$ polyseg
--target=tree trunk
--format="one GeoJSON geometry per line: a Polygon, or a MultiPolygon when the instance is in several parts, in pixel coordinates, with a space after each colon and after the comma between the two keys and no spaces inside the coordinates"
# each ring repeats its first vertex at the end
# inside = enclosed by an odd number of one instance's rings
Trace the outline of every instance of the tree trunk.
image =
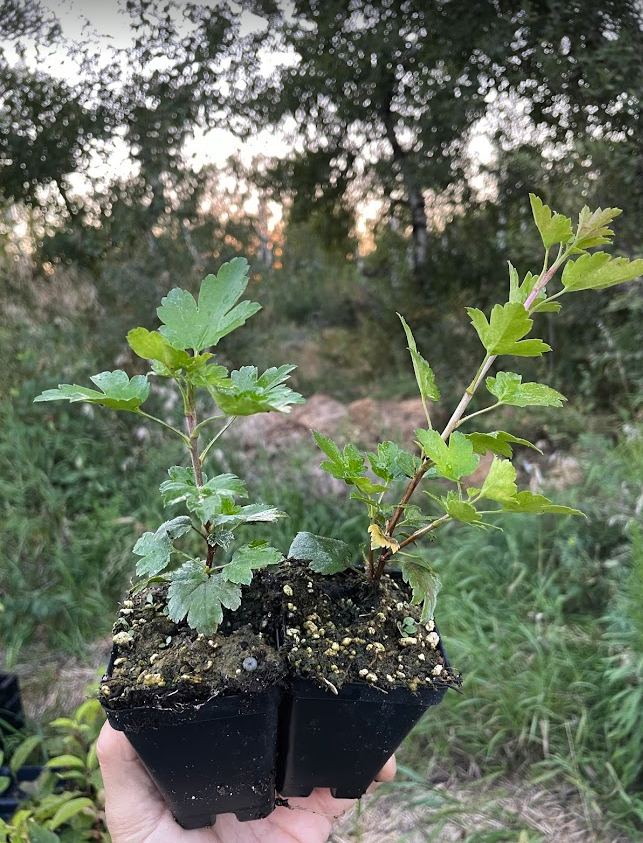
{"type": "Polygon", "coordinates": [[[420,276],[424,269],[427,257],[428,247],[428,226],[423,193],[416,181],[407,154],[402,148],[398,140],[395,130],[395,122],[391,107],[392,96],[388,96],[383,103],[382,115],[387,138],[392,148],[394,161],[397,165],[402,176],[407,196],[407,203],[410,211],[413,236],[413,266],[416,276],[420,276]]]}

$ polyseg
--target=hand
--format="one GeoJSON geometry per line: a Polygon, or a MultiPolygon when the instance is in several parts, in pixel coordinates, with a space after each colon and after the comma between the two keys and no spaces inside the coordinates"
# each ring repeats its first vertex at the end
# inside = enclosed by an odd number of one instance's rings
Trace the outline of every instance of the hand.
{"type": "MultiPolygon", "coordinates": [[[[106,805],[106,817],[113,843],[325,843],[335,821],[355,804],[355,800],[334,799],[328,789],[316,789],[309,797],[288,799],[291,807],[277,807],[267,819],[240,823],[233,814],[219,815],[213,828],[185,831],[176,822],[125,736],[105,723],[99,738],[97,750],[104,781],[106,805]]],[[[391,758],[378,776],[378,781],[391,781],[395,775],[395,759],[391,758]]]]}

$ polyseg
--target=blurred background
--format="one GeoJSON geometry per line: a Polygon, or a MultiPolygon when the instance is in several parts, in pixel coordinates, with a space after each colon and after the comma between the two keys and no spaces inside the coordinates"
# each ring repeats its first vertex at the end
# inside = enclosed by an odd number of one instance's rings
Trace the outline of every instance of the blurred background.
{"type": "MultiPolygon", "coordinates": [[[[74,711],[105,660],[114,608],[130,581],[133,541],[162,516],[155,489],[177,454],[165,437],[132,419],[76,406],[32,404],[34,395],[61,382],[86,384],[89,374],[108,369],[142,370],[123,340],[131,326],[156,327],[155,307],[173,285],[194,290],[203,277],[237,254],[251,262],[250,296],[264,307],[247,328],[220,343],[227,366],[297,364],[291,385],[312,399],[295,425],[242,426],[213,458],[224,469],[252,470],[251,487],[292,516],[270,541],[285,550],[298,529],[360,541],[363,527],[344,491],[321,484],[306,427],[372,444],[395,430],[410,442],[422,415],[396,310],[404,315],[437,375],[446,419],[479,365],[479,344],[464,310],[506,300],[508,259],[523,273],[540,269],[543,250],[529,210],[528,192],[574,218],[583,206],[623,208],[615,224],[617,253],[643,256],[643,7],[638,0],[522,0],[251,0],[199,3],[146,0],[1,0],[0,22],[0,656],[22,681],[31,742],[5,731],[5,757],[42,763],[62,731],[81,756],[93,739],[86,712],[52,738],[51,719],[74,711]]],[[[545,381],[569,398],[565,411],[514,411],[488,423],[538,442],[544,456],[515,451],[523,483],[587,513],[588,520],[514,516],[501,532],[447,531],[429,553],[444,582],[437,616],[452,663],[464,673],[464,690],[427,715],[406,746],[400,782],[337,833],[340,840],[615,841],[640,840],[643,817],[643,285],[634,284],[571,298],[555,321],[542,314],[538,332],[555,350],[541,360],[522,361],[524,379],[545,381]]],[[[100,782],[90,771],[78,786],[100,808],[100,782]]],[[[150,399],[168,419],[180,412],[158,388],[150,399]]],[[[66,838],[83,841],[72,817],[66,838]]]]}

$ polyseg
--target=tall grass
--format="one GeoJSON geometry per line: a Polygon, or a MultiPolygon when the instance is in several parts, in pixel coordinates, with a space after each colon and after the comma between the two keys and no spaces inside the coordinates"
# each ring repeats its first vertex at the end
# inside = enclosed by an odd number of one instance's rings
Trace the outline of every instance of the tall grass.
{"type": "Polygon", "coordinates": [[[642,633],[643,555],[639,522],[643,488],[643,438],[635,436],[612,449],[607,441],[595,438],[580,443],[587,473],[582,488],[563,494],[587,513],[587,520],[516,517],[506,520],[503,533],[450,532],[435,548],[434,561],[444,580],[437,617],[452,661],[464,673],[463,695],[449,693],[443,706],[428,713],[408,744],[408,761],[416,770],[449,769],[454,773],[474,767],[482,776],[516,772],[549,787],[564,783],[577,793],[588,823],[614,824],[632,832],[643,829],[643,637],[642,633]]]}
{"type": "Polygon", "coordinates": [[[86,642],[109,631],[115,606],[131,575],[131,548],[142,523],[156,516],[158,484],[163,476],[161,446],[143,450],[128,419],[122,419],[96,412],[89,417],[76,407],[42,411],[42,405],[31,406],[31,399],[41,390],[30,380],[14,396],[14,402],[0,401],[0,585],[3,611],[0,615],[0,633],[7,665],[14,663],[22,646],[35,640],[54,650],[83,652],[86,642]]]}

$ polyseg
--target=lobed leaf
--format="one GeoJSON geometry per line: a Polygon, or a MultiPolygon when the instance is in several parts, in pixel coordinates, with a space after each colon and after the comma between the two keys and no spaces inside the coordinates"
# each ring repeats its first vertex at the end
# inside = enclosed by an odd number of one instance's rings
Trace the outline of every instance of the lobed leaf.
{"type": "Polygon", "coordinates": [[[487,377],[486,382],[486,389],[497,398],[499,403],[518,407],[537,406],[544,406],[561,407],[566,400],[564,396],[547,385],[536,383],[522,383],[522,375],[510,372],[498,372],[495,377],[487,377]]]}
{"type": "Polygon", "coordinates": [[[309,532],[299,532],[295,537],[288,551],[288,558],[308,561],[311,569],[317,573],[329,575],[341,572],[351,567],[352,557],[352,548],[346,543],[336,539],[314,535],[309,532]]]}
{"type": "Polygon", "coordinates": [[[366,464],[365,457],[353,444],[347,444],[342,452],[334,442],[317,431],[311,431],[318,446],[329,458],[321,463],[320,468],[336,478],[342,480],[349,485],[357,486],[358,490],[366,495],[370,495],[386,491],[386,486],[374,483],[366,475],[366,464]]]}
{"type": "Polygon", "coordinates": [[[419,557],[415,556],[405,556],[399,563],[403,578],[412,588],[412,604],[422,604],[421,623],[427,623],[433,616],[437,599],[441,586],[441,582],[438,576],[429,564],[419,557]]]}
{"type": "Polygon", "coordinates": [[[419,353],[411,330],[404,318],[398,312],[398,316],[402,323],[407,338],[408,346],[412,361],[415,376],[423,402],[428,398],[432,401],[438,401],[440,398],[440,393],[435,382],[435,376],[428,362],[419,353]]]}
{"type": "Polygon", "coordinates": [[[568,507],[554,504],[544,496],[527,491],[523,491],[517,494],[515,498],[502,502],[504,511],[517,512],[527,512],[535,514],[543,514],[548,513],[570,515],[579,515],[585,517],[581,511],[568,507]]]}
{"type": "MultiPolygon", "coordinates": [[[[515,498],[518,492],[516,482],[516,469],[508,460],[500,459],[494,456],[493,460],[480,492],[480,497],[505,504],[504,503],[515,498]]],[[[468,490],[470,494],[472,490],[468,490]]]]}
{"type": "MultiPolygon", "coordinates": [[[[188,510],[198,515],[202,522],[224,523],[216,521],[216,517],[222,514],[225,500],[234,504],[235,497],[247,497],[247,490],[244,483],[236,475],[228,474],[218,475],[210,479],[204,473],[203,477],[204,483],[200,487],[195,484],[194,472],[192,468],[177,466],[173,466],[168,470],[169,480],[163,482],[159,487],[163,501],[166,506],[184,502],[188,510]]],[[[242,508],[234,506],[224,514],[237,515],[242,508]]]]}
{"type": "Polygon", "coordinates": [[[171,575],[171,580],[168,592],[168,616],[177,623],[185,619],[190,627],[205,634],[214,634],[223,620],[223,607],[234,611],[241,605],[241,590],[238,584],[229,582],[222,573],[208,574],[203,564],[195,562],[187,562],[171,575]]]}
{"type": "Polygon", "coordinates": [[[475,471],[479,462],[479,456],[474,453],[473,444],[464,434],[454,431],[449,438],[448,444],[443,441],[439,433],[434,430],[416,430],[418,441],[425,455],[434,463],[438,475],[455,482],[475,471]]]}
{"type": "Polygon", "coordinates": [[[212,396],[224,413],[231,416],[244,416],[273,411],[289,413],[292,405],[305,403],[305,399],[298,393],[283,385],[295,367],[288,364],[277,368],[272,366],[259,377],[257,367],[247,366],[231,373],[230,378],[221,381],[210,390],[212,396]]]}
{"type": "Polygon", "coordinates": [[[155,576],[165,569],[170,561],[173,550],[173,543],[177,538],[191,530],[192,523],[189,516],[180,516],[162,524],[154,533],[146,532],[137,541],[132,552],[141,557],[136,564],[136,571],[139,576],[155,576]]]}
{"type": "Polygon", "coordinates": [[[387,534],[375,523],[371,523],[366,531],[370,534],[370,545],[371,549],[386,548],[391,550],[394,555],[399,549],[399,542],[387,534]]]}
{"type": "Polygon", "coordinates": [[[633,280],[643,274],[643,258],[631,261],[623,257],[613,258],[605,252],[597,252],[592,254],[584,254],[575,260],[567,263],[564,268],[562,276],[562,282],[566,291],[570,292],[588,289],[604,289],[622,283],[633,280]]]}
{"type": "Polygon", "coordinates": [[[246,585],[251,583],[254,570],[263,568],[281,563],[284,558],[282,553],[265,542],[255,542],[241,547],[235,551],[231,560],[223,569],[222,574],[228,582],[246,585]]]}
{"type": "Polygon", "coordinates": [[[127,335],[128,344],[139,357],[152,361],[152,368],[155,375],[166,377],[184,376],[191,379],[198,373],[207,368],[213,372],[217,372],[219,379],[225,378],[228,373],[224,366],[207,366],[208,361],[212,358],[212,354],[208,352],[194,356],[189,354],[186,350],[175,348],[159,331],[151,331],[140,327],[130,331],[127,335]]]}
{"type": "Polygon", "coordinates": [[[474,308],[466,308],[472,323],[484,347],[489,355],[541,356],[543,353],[551,350],[550,346],[539,339],[522,340],[533,326],[533,321],[523,306],[517,302],[510,302],[504,305],[497,304],[493,307],[489,322],[482,311],[474,308]]]}
{"type": "Polygon", "coordinates": [[[193,349],[195,354],[208,347],[216,346],[223,337],[242,325],[262,307],[257,303],[246,301],[236,304],[248,285],[248,261],[240,257],[223,264],[216,275],[208,275],[202,282],[197,302],[190,292],[178,288],[172,289],[162,301],[156,313],[163,324],[159,332],[177,349],[193,349]]]}
{"type": "Polygon", "coordinates": [[[547,249],[556,244],[566,244],[572,239],[573,235],[572,223],[571,219],[561,214],[552,212],[549,206],[545,205],[539,197],[534,194],[529,194],[534,220],[540,233],[543,244],[547,249]]]}
{"type": "Polygon", "coordinates": [[[47,390],[35,398],[34,402],[58,400],[68,400],[73,403],[80,401],[103,406],[113,409],[135,411],[147,399],[149,392],[149,383],[145,375],[136,375],[131,380],[123,370],[110,371],[105,371],[89,378],[98,387],[100,391],[76,385],[64,384],[59,384],[58,388],[47,390]]]}
{"type": "Polygon", "coordinates": [[[453,491],[449,491],[447,496],[440,499],[442,505],[449,516],[454,520],[473,525],[482,525],[482,520],[481,515],[479,514],[474,505],[469,502],[461,500],[459,495],[453,491]]]}
{"type": "MultiPolygon", "coordinates": [[[[510,288],[509,303],[521,303],[523,307],[539,278],[528,271],[521,283],[519,280],[518,272],[509,261],[510,288]]],[[[544,289],[537,296],[530,308],[530,313],[539,312],[559,312],[562,306],[557,302],[545,302],[547,295],[544,289]]]]}
{"type": "Polygon", "coordinates": [[[574,240],[574,250],[582,250],[609,243],[614,233],[609,227],[614,218],[622,213],[621,209],[615,208],[598,209],[593,212],[585,205],[579,215],[577,230],[574,240]]]}
{"type": "Polygon", "coordinates": [[[419,466],[417,458],[412,454],[390,441],[378,444],[377,453],[367,453],[373,472],[387,483],[413,477],[419,466]]]}
{"type": "Polygon", "coordinates": [[[542,451],[533,444],[526,440],[515,436],[504,431],[496,431],[489,433],[483,433],[475,432],[464,435],[472,442],[474,450],[478,454],[483,455],[490,451],[493,453],[509,458],[513,457],[513,450],[510,444],[518,444],[532,449],[542,453],[542,451]]]}

